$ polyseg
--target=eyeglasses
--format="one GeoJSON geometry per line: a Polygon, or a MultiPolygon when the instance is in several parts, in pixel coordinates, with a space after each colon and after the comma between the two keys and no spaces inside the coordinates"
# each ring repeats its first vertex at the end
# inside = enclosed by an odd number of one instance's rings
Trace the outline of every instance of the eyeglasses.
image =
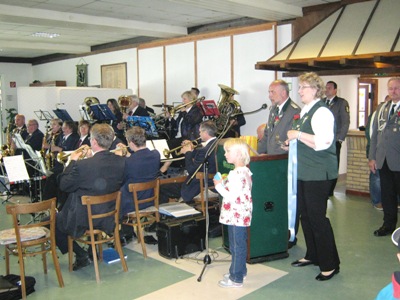
{"type": "Polygon", "coordinates": [[[311,86],[310,85],[306,85],[304,86],[300,86],[299,85],[298,90],[303,90],[307,88],[311,88],[311,86]]]}

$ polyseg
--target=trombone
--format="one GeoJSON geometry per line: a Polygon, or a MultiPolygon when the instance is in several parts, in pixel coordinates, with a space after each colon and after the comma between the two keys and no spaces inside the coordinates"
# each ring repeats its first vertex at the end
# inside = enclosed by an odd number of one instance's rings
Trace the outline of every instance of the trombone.
{"type": "MultiPolygon", "coordinates": [[[[187,107],[188,106],[194,105],[198,102],[205,100],[205,99],[204,95],[203,97],[195,99],[187,103],[183,103],[175,107],[170,107],[167,105],[165,105],[166,110],[171,116],[172,117],[178,112],[182,109],[187,107]]],[[[164,115],[165,113],[165,111],[161,113],[154,116],[153,118],[156,119],[159,117],[164,115]]]]}
{"type": "Polygon", "coordinates": [[[165,149],[163,150],[163,154],[167,159],[172,155],[170,154],[175,153],[175,156],[179,156],[183,153],[180,152],[180,149],[189,144],[192,144],[194,147],[195,148],[199,146],[201,142],[201,138],[200,137],[196,139],[192,141],[191,141],[188,143],[182,144],[182,145],[172,149],[168,150],[169,149],[165,149]]]}

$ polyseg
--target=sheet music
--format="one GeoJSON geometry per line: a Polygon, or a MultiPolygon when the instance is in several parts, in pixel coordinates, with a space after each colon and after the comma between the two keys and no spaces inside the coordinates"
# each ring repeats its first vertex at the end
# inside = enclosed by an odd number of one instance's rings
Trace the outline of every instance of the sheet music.
{"type": "Polygon", "coordinates": [[[16,148],[21,149],[26,149],[26,145],[22,137],[19,133],[15,133],[13,138],[12,138],[16,146],[16,148]]]}
{"type": "Polygon", "coordinates": [[[200,212],[192,207],[185,203],[166,203],[159,205],[159,213],[167,215],[172,216],[177,218],[180,217],[193,215],[200,214],[200,212]]]}
{"type": "Polygon", "coordinates": [[[166,159],[165,154],[164,156],[163,152],[165,149],[169,150],[169,147],[166,140],[165,139],[161,139],[159,140],[147,140],[146,143],[147,148],[151,150],[156,150],[160,153],[161,159],[166,159]]]}
{"type": "Polygon", "coordinates": [[[9,180],[11,182],[26,180],[30,179],[26,168],[24,160],[22,155],[14,155],[16,156],[11,156],[3,157],[4,164],[6,169],[9,180]]]}

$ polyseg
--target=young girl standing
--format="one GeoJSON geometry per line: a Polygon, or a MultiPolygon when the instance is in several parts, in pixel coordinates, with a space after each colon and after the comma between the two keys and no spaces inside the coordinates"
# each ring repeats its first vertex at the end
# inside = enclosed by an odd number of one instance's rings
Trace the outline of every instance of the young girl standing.
{"type": "Polygon", "coordinates": [[[245,166],[250,162],[249,149],[245,141],[238,138],[231,138],[224,143],[225,157],[228,163],[234,164],[235,168],[230,171],[226,179],[214,179],[216,190],[220,193],[223,198],[219,222],[228,226],[229,247],[232,257],[231,265],[228,274],[225,274],[223,280],[219,280],[219,286],[224,287],[242,287],[244,278],[247,274],[246,262],[247,254],[247,227],[251,225],[252,211],[252,201],[251,192],[252,184],[251,171],[245,166]]]}

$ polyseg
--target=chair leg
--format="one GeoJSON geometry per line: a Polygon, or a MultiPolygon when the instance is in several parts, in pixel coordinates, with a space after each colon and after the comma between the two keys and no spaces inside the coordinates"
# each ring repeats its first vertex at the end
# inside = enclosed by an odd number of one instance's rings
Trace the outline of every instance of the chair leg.
{"type": "Polygon", "coordinates": [[[26,300],[26,284],[25,280],[24,263],[24,259],[22,253],[22,249],[18,249],[18,255],[20,270],[21,287],[22,295],[22,299],[26,300]]]}
{"type": "Polygon", "coordinates": [[[120,241],[119,230],[115,230],[114,237],[114,247],[116,248],[119,255],[124,272],[127,272],[128,270],[127,263],[126,263],[122,249],[121,243],[120,241]]]}
{"type": "Polygon", "coordinates": [[[43,244],[45,243],[41,244],[41,250],[43,251],[42,255],[42,259],[44,274],[47,274],[47,259],[46,255],[47,253],[45,251],[45,244],[43,244]]]}
{"type": "Polygon", "coordinates": [[[98,260],[96,252],[96,245],[93,240],[91,244],[93,259],[93,260],[95,271],[96,279],[97,283],[100,283],[100,278],[98,264],[98,260]]]}
{"type": "Polygon", "coordinates": [[[73,241],[74,241],[72,237],[68,236],[68,249],[69,265],[69,272],[72,272],[73,270],[73,241]]]}
{"type": "Polygon", "coordinates": [[[56,251],[55,243],[51,243],[51,252],[56,273],[59,284],[60,287],[64,287],[63,277],[62,276],[59,262],[56,251]]]}
{"type": "Polygon", "coordinates": [[[5,248],[5,257],[6,271],[6,275],[10,274],[10,270],[9,257],[9,251],[7,245],[5,248]]]}
{"type": "Polygon", "coordinates": [[[137,227],[138,237],[139,242],[140,240],[141,245],[144,258],[147,258],[147,254],[145,242],[144,243],[143,229],[141,225],[137,227]]]}

